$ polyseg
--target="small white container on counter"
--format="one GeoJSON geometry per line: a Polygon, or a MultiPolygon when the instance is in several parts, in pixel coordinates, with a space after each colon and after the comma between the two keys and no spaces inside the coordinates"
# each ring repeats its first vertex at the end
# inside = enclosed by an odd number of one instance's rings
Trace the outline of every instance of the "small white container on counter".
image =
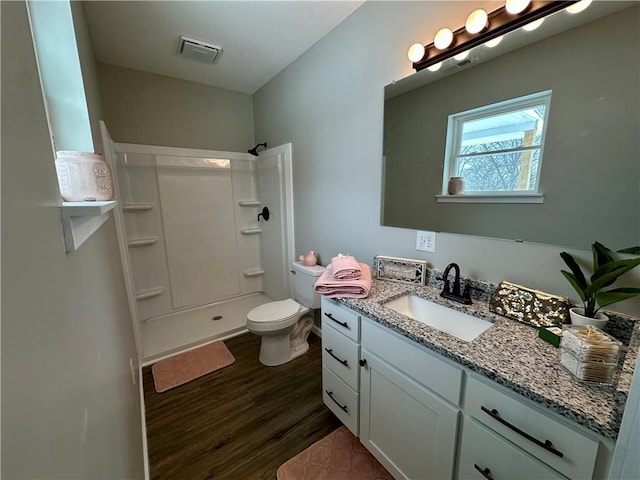
{"type": "Polygon", "coordinates": [[[101,154],[85,152],[69,151],[58,151],[56,155],[56,169],[61,195],[65,201],[73,202],[80,201],[105,201],[112,200],[114,196],[114,190],[111,172],[109,166],[101,154]]]}

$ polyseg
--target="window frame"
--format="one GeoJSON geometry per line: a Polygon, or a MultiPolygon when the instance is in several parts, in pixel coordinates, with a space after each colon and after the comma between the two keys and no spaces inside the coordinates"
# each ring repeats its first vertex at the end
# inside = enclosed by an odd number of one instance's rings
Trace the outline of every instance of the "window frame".
{"type": "Polygon", "coordinates": [[[539,190],[539,186],[549,115],[552,94],[552,90],[543,91],[507,100],[449,115],[448,119],[441,195],[436,195],[438,202],[476,202],[509,203],[542,203],[543,195],[539,190]],[[545,105],[544,121],[541,134],[539,150],[538,171],[536,177],[534,188],[530,190],[488,191],[480,192],[470,192],[463,195],[447,195],[449,178],[456,175],[456,166],[455,162],[462,140],[462,125],[466,122],[520,110],[538,105],[545,105]]]}

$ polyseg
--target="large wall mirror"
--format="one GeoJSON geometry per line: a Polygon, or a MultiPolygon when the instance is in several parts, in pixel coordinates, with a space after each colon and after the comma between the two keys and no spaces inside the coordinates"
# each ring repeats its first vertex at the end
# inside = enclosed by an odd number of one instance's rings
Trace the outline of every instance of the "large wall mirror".
{"type": "Polygon", "coordinates": [[[460,66],[453,58],[438,73],[425,70],[385,87],[382,225],[491,237],[588,249],[595,239],[614,249],[640,244],[640,8],[636,2],[594,2],[585,12],[572,16],[563,10],[550,16],[536,32],[516,31],[505,36],[499,56],[483,45],[475,48],[469,64],[460,66]],[[552,92],[538,191],[544,195],[544,203],[439,203],[435,197],[442,193],[444,160],[448,117],[453,114],[547,90],[552,92]]]}

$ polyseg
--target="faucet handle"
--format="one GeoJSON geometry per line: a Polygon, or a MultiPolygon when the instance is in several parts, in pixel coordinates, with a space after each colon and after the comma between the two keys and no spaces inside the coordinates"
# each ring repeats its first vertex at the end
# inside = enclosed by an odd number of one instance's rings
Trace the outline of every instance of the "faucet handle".
{"type": "Polygon", "coordinates": [[[450,292],[450,284],[448,279],[445,279],[444,282],[443,290],[441,291],[448,293],[450,292]]]}
{"type": "Polygon", "coordinates": [[[469,282],[465,282],[465,285],[463,293],[463,297],[467,299],[471,299],[471,291],[482,291],[482,289],[474,287],[469,284],[469,282]]]}

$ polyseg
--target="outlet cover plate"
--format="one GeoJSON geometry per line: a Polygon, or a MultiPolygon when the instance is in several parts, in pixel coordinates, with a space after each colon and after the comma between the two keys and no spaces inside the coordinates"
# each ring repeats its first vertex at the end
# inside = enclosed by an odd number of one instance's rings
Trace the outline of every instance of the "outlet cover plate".
{"type": "Polygon", "coordinates": [[[417,231],[416,236],[416,250],[430,252],[435,253],[436,249],[436,232],[428,231],[417,231]]]}

